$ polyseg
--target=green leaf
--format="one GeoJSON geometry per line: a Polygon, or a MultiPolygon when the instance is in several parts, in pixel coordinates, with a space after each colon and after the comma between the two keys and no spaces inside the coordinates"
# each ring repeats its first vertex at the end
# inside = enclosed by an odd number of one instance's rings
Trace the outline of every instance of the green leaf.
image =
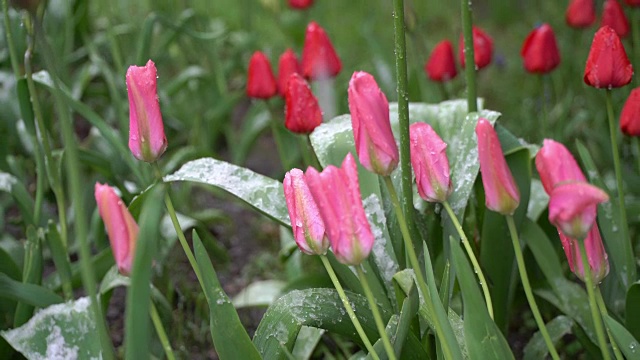
{"type": "MultiPolygon", "coordinates": [[[[523,360],[530,360],[545,359],[549,351],[539,330],[537,331],[524,348],[523,355],[524,355],[523,360]]],[[[571,333],[572,326],[574,325],[574,321],[568,317],[560,315],[555,318],[546,324],[549,335],[553,343],[555,343],[560,340],[563,336],[571,333]]]]}
{"type": "MultiPolygon", "coordinates": [[[[27,227],[27,240],[25,246],[25,252],[22,279],[25,284],[29,284],[40,285],[42,281],[43,262],[42,247],[42,239],[43,235],[41,231],[36,229],[31,225],[27,227]]],[[[14,317],[14,328],[23,325],[33,315],[34,307],[24,302],[18,302],[14,317]]]]}
{"type": "Polygon", "coordinates": [[[76,358],[80,359],[101,358],[101,351],[100,338],[89,306],[90,300],[87,296],[71,302],[51,306],[38,312],[24,325],[16,329],[0,332],[1,336],[15,349],[29,359],[71,359],[76,358]]]}
{"type": "Polygon", "coordinates": [[[202,278],[205,296],[206,296],[210,311],[210,328],[214,346],[218,355],[222,360],[229,359],[244,359],[249,360],[261,358],[256,348],[252,342],[243,326],[233,305],[219,283],[216,273],[204,247],[195,229],[192,234],[195,255],[202,278]]]}
{"type": "Polygon", "coordinates": [[[541,181],[537,179],[532,179],[531,182],[530,197],[528,206],[527,211],[527,217],[533,221],[536,222],[540,216],[544,211],[547,207],[549,201],[549,197],[544,190],[541,181]]]}
{"type": "Polygon", "coordinates": [[[640,281],[638,281],[630,286],[627,292],[626,297],[626,313],[625,311],[626,326],[630,332],[636,339],[640,339],[640,281]]]}
{"type": "Polygon", "coordinates": [[[41,286],[27,283],[23,283],[12,279],[3,273],[0,273],[0,297],[8,298],[37,307],[46,307],[53,304],[61,303],[63,300],[60,296],[41,286]]]}
{"type": "Polygon", "coordinates": [[[299,332],[293,349],[292,354],[295,359],[310,359],[314,351],[322,336],[326,331],[322,329],[312,327],[302,326],[299,332]]]}
{"type": "Polygon", "coordinates": [[[15,176],[4,172],[0,172],[0,190],[11,194],[19,208],[25,223],[28,224],[33,224],[34,205],[34,201],[25,187],[15,176]]]}
{"type": "Polygon", "coordinates": [[[235,308],[269,306],[279,297],[286,285],[285,282],[278,280],[266,280],[262,281],[257,281],[250,284],[242,290],[233,298],[232,302],[235,308]]]}
{"type": "Polygon", "coordinates": [[[281,182],[256,173],[248,169],[219,160],[211,158],[202,158],[185,163],[178,171],[164,178],[164,182],[187,181],[211,185],[226,191],[239,198],[255,208],[259,211],[286,226],[291,227],[281,182]]]}
{"type": "Polygon", "coordinates": [[[604,319],[607,326],[612,334],[615,341],[618,345],[620,350],[628,360],[640,360],[640,343],[618,322],[610,316],[607,315],[604,319]]]}

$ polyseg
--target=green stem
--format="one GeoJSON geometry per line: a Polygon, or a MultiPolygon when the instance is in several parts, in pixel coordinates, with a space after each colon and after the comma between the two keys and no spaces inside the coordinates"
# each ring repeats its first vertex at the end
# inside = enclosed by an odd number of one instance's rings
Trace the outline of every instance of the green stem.
{"type": "Polygon", "coordinates": [[[467,88],[467,100],[468,112],[476,112],[478,108],[477,103],[476,76],[476,68],[475,64],[472,27],[472,12],[471,8],[472,4],[472,0],[461,0],[462,22],[463,27],[464,43],[465,67],[465,76],[467,88]]]}
{"type": "Polygon", "coordinates": [[[545,89],[545,75],[539,73],[538,78],[540,99],[541,99],[542,116],[542,120],[540,128],[541,138],[544,138],[547,132],[549,126],[548,122],[547,105],[545,89]]]}
{"type": "Polygon", "coordinates": [[[396,360],[395,352],[387,334],[385,330],[385,325],[383,321],[377,304],[374,296],[371,290],[365,275],[362,269],[362,266],[356,266],[357,273],[365,294],[369,303],[371,310],[373,314],[376,325],[384,346],[387,355],[390,360],[396,360]]]}
{"type": "Polygon", "coordinates": [[[511,237],[517,264],[521,280],[529,305],[539,329],[551,356],[555,360],[559,360],[560,358],[551,339],[534,297],[528,276],[515,223],[513,217],[509,215],[506,218],[511,237]]]}
{"type": "MultiPolygon", "coordinates": [[[[438,315],[442,312],[436,312],[435,308],[434,297],[438,300],[439,305],[442,306],[435,288],[433,292],[429,291],[424,278],[422,272],[410,235],[409,230],[390,176],[385,176],[383,178],[390,196],[400,227],[403,237],[407,254],[408,254],[410,263],[414,270],[416,281],[422,294],[429,313],[433,315],[433,320],[436,334],[440,340],[444,354],[446,359],[459,359],[461,356],[453,331],[446,317],[442,318],[438,315]]],[[[431,284],[435,284],[435,280],[428,253],[425,260],[425,267],[431,284]]],[[[425,248],[428,252],[426,245],[425,248]]]]}
{"type": "MultiPolygon", "coordinates": [[[[605,328],[606,332],[610,342],[616,359],[619,360],[624,360],[624,357],[621,352],[617,344],[610,331],[609,327],[604,320],[605,328]]],[[[603,298],[600,289],[596,284],[596,299],[602,318],[605,319],[608,317],[608,312],[603,298]]]]}
{"type": "Polygon", "coordinates": [[[451,97],[444,82],[438,82],[438,87],[440,91],[443,101],[449,100],[451,97]]]}
{"type": "Polygon", "coordinates": [[[320,255],[320,258],[342,302],[356,330],[367,350],[374,360],[381,360],[373,347],[354,312],[348,299],[329,261],[325,255],[320,255]]]}
{"type": "Polygon", "coordinates": [[[16,81],[20,78],[20,74],[18,58],[13,39],[10,19],[9,14],[9,10],[7,0],[2,0],[2,4],[4,16],[4,20],[6,39],[9,51],[11,63],[16,80],[16,81]]]}
{"type": "Polygon", "coordinates": [[[465,249],[471,261],[475,271],[479,279],[481,287],[483,291],[486,303],[487,309],[492,320],[494,317],[492,300],[491,298],[487,283],[481,268],[460,223],[459,222],[448,201],[442,203],[455,227],[461,239],[465,249]]]}
{"type": "Polygon", "coordinates": [[[175,358],[171,345],[169,341],[165,330],[155,305],[151,301],[150,312],[151,318],[157,333],[159,339],[161,343],[166,355],[168,360],[175,360],[175,358]]]}
{"type": "Polygon", "coordinates": [[[640,141],[638,137],[633,137],[632,140],[632,142],[635,148],[635,156],[637,161],[638,171],[640,174],[640,141]]]}
{"type": "Polygon", "coordinates": [[[284,145],[282,137],[280,131],[280,124],[277,119],[278,119],[276,111],[272,107],[268,100],[265,100],[265,104],[267,105],[270,115],[271,115],[270,124],[274,140],[281,163],[283,170],[287,171],[291,168],[288,163],[284,145]]]}
{"type": "Polygon", "coordinates": [[[588,259],[584,242],[584,239],[578,239],[577,241],[580,249],[580,253],[584,272],[584,279],[588,294],[591,313],[599,346],[604,360],[611,360],[611,359],[604,333],[602,321],[596,299],[592,275],[588,259]]]}
{"type": "Polygon", "coordinates": [[[622,234],[622,238],[626,241],[630,241],[628,231],[628,226],[622,179],[622,171],[620,159],[616,122],[614,116],[612,101],[611,90],[607,89],[606,92],[606,102],[610,135],[611,148],[613,157],[615,174],[617,183],[618,203],[620,215],[620,226],[622,234]]]}

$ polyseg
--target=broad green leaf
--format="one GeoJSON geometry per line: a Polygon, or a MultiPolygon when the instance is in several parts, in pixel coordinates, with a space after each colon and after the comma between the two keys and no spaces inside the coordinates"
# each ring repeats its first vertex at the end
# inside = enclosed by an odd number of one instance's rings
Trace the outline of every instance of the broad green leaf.
{"type": "Polygon", "coordinates": [[[640,339],[640,281],[638,281],[629,287],[626,296],[626,310],[625,315],[626,323],[626,327],[629,331],[636,339],[640,339]]]}
{"type": "Polygon", "coordinates": [[[37,307],[46,307],[53,304],[61,303],[63,300],[60,296],[41,286],[28,283],[23,283],[12,279],[4,273],[0,273],[0,297],[12,299],[22,303],[37,307]]]}
{"type": "Polygon", "coordinates": [[[280,295],[286,284],[285,282],[278,280],[266,280],[262,281],[257,281],[250,284],[242,290],[233,298],[232,303],[236,308],[251,307],[266,307],[272,304],[280,295]]]}
{"type": "Polygon", "coordinates": [[[74,301],[50,306],[38,312],[24,325],[16,329],[0,332],[1,336],[15,349],[29,359],[82,359],[101,358],[101,351],[100,338],[89,306],[90,300],[87,296],[74,301]]]}
{"type": "Polygon", "coordinates": [[[326,331],[322,329],[312,327],[302,326],[299,332],[294,346],[292,352],[293,357],[296,359],[303,360],[310,359],[317,345],[320,341],[322,336],[326,331]]]}
{"type": "Polygon", "coordinates": [[[544,190],[541,181],[537,179],[531,179],[530,199],[528,204],[527,213],[527,217],[533,221],[536,222],[540,216],[544,211],[547,207],[549,201],[549,197],[544,190]]]}
{"type": "MultiPolygon", "coordinates": [[[[525,347],[523,352],[524,354],[523,360],[532,360],[545,359],[549,351],[543,338],[538,330],[529,341],[525,347]]],[[[574,325],[574,321],[568,317],[560,315],[555,318],[546,324],[549,335],[553,343],[557,343],[563,336],[571,333],[572,326],[574,325]]]]}
{"type": "Polygon", "coordinates": [[[640,360],[640,344],[627,329],[610,316],[607,315],[604,320],[620,350],[628,360],[640,360]]]}
{"type": "Polygon", "coordinates": [[[164,178],[164,182],[187,181],[211,185],[226,191],[246,202],[264,214],[286,226],[290,226],[289,218],[281,182],[256,173],[248,169],[219,160],[211,158],[202,158],[185,163],[178,171],[164,178]]]}

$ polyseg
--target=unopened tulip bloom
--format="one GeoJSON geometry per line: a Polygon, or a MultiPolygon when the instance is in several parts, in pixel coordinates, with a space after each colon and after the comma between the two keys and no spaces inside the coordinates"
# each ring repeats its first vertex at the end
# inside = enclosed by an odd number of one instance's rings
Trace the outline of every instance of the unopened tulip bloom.
{"type": "Polygon", "coordinates": [[[313,5],[314,1],[312,0],[288,0],[288,3],[291,8],[298,9],[305,9],[313,5]]]}
{"type": "Polygon", "coordinates": [[[130,120],[129,147],[132,153],[137,159],[148,162],[154,162],[163,154],[167,147],[167,140],[165,136],[164,127],[161,114],[157,92],[157,71],[154,63],[150,59],[144,67],[130,66],[126,75],[126,81],[128,93],[130,120]]]}
{"type": "Polygon", "coordinates": [[[519,204],[520,196],[518,188],[507,164],[496,132],[490,122],[483,118],[479,118],[475,131],[478,139],[478,151],[480,167],[483,185],[485,192],[485,202],[488,209],[495,211],[504,215],[512,215],[519,204]]]}
{"type": "Polygon", "coordinates": [[[633,68],[628,58],[623,45],[615,30],[608,26],[602,26],[595,34],[587,60],[584,75],[584,82],[588,85],[598,88],[614,88],[621,87],[628,84],[631,80],[633,73],[633,68]]]}
{"type": "Polygon", "coordinates": [[[431,202],[445,202],[452,190],[448,158],[446,152],[447,145],[429,125],[425,123],[415,123],[410,126],[410,139],[411,161],[416,180],[419,195],[425,200],[431,202]]]}
{"type": "Polygon", "coordinates": [[[313,94],[306,80],[296,73],[292,73],[287,82],[287,88],[285,92],[285,127],[289,130],[295,133],[307,134],[312,132],[318,126],[322,123],[322,113],[317,100],[313,94]]]}
{"type": "Polygon", "coordinates": [[[614,29],[620,38],[624,38],[629,32],[629,23],[621,4],[616,0],[605,0],[604,5],[601,26],[607,25],[614,29]]]}
{"type": "MultiPolygon", "coordinates": [[[[597,224],[593,224],[584,242],[593,282],[595,284],[599,284],[602,280],[609,272],[609,266],[608,259],[597,224]]],[[[569,263],[570,269],[580,280],[585,281],[585,273],[580,252],[578,240],[569,237],[562,233],[562,231],[558,231],[562,246],[569,263]]]]}
{"type": "Polygon", "coordinates": [[[98,207],[99,213],[105,225],[117,267],[122,274],[128,275],[131,271],[139,229],[138,225],[122,201],[110,186],[97,183],[95,185],[95,197],[98,207]]]}
{"type": "Polygon", "coordinates": [[[391,128],[389,116],[389,105],[386,97],[380,89],[372,75],[365,72],[355,72],[349,83],[348,98],[356,149],[360,162],[367,170],[386,177],[397,167],[399,159],[399,152],[391,128]]]}
{"type": "Polygon", "coordinates": [[[246,92],[248,97],[262,99],[268,99],[274,96],[277,92],[277,84],[271,67],[271,63],[264,53],[260,51],[255,51],[251,57],[248,69],[247,87],[246,92]]]}
{"type": "Polygon", "coordinates": [[[320,211],[332,249],[336,257],[341,263],[349,265],[358,265],[368,257],[374,242],[374,237],[364,211],[358,180],[357,167],[353,156],[349,153],[345,158],[340,168],[330,165],[324,169],[321,173],[310,166],[307,170],[305,176],[308,185],[320,211]]]}
{"type": "MultiPolygon", "coordinates": [[[[490,64],[493,56],[493,42],[490,36],[479,28],[474,26],[472,29],[473,37],[474,59],[475,64],[478,70],[483,68],[490,64]]],[[[462,67],[465,67],[464,40],[463,36],[461,34],[458,51],[459,61],[462,67]]]]}
{"type": "Polygon", "coordinates": [[[620,126],[623,133],[629,136],[640,136],[640,87],[631,91],[630,95],[626,101],[621,113],[620,120],[620,126]]]}
{"type": "Polygon", "coordinates": [[[640,7],[640,0],[625,0],[625,1],[628,6],[635,7],[640,7]]]}
{"type": "Polygon", "coordinates": [[[317,206],[306,182],[304,174],[302,170],[294,168],[285,174],[283,185],[285,198],[289,214],[295,241],[298,246],[303,253],[313,255],[324,255],[329,247],[329,242],[325,234],[325,227],[317,206]]]}
{"type": "Polygon", "coordinates": [[[453,47],[449,40],[443,40],[436,45],[430,55],[424,69],[428,77],[432,80],[438,82],[445,82],[455,78],[457,72],[453,47]]]}
{"type": "Polygon", "coordinates": [[[567,148],[562,144],[553,140],[545,139],[542,147],[536,155],[535,163],[543,186],[546,193],[550,195],[556,185],[568,182],[586,182],[586,178],[576,161],[567,148]]]}
{"type": "Polygon", "coordinates": [[[341,62],[329,38],[323,28],[313,21],[307,26],[302,56],[302,70],[305,77],[312,80],[331,78],[337,76],[341,69],[341,62]]]}
{"type": "Polygon", "coordinates": [[[278,73],[278,88],[279,94],[283,97],[285,96],[286,88],[288,79],[290,75],[294,73],[301,74],[299,62],[297,57],[295,53],[291,49],[287,49],[279,58],[278,73]]]}
{"type": "Polygon", "coordinates": [[[596,18],[596,14],[594,0],[571,0],[569,5],[565,14],[565,19],[568,25],[575,28],[586,28],[590,26],[595,22],[596,18]]]}
{"type": "Polygon", "coordinates": [[[550,222],[557,226],[563,233],[572,238],[583,239],[593,225],[596,218],[596,205],[603,202],[608,201],[609,197],[604,191],[596,187],[585,182],[570,182],[560,184],[555,187],[551,193],[549,204],[549,218],[550,222]]]}
{"type": "Polygon", "coordinates": [[[556,38],[552,28],[547,24],[543,24],[531,32],[526,39],[521,50],[521,55],[524,61],[524,67],[528,72],[542,74],[550,72],[558,66],[560,62],[560,53],[558,49],[556,38]]]}

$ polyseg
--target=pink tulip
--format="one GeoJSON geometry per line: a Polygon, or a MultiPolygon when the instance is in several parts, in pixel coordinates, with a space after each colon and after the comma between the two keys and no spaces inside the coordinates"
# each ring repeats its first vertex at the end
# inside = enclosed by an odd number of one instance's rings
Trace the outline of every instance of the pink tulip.
{"type": "Polygon", "coordinates": [[[332,165],[325,168],[321,173],[311,167],[308,168],[305,175],[307,183],[316,202],[325,225],[328,237],[333,251],[336,257],[341,263],[349,265],[358,265],[368,257],[373,245],[374,237],[364,211],[358,182],[357,167],[353,156],[349,153],[345,158],[340,169],[332,165]]]}
{"type": "Polygon", "coordinates": [[[520,194],[514,179],[504,157],[503,152],[497,134],[489,121],[481,117],[478,122],[475,130],[478,140],[478,150],[480,167],[485,194],[485,200],[487,208],[505,215],[512,215],[519,204],[520,194]]]}
{"type": "Polygon", "coordinates": [[[122,201],[110,186],[97,183],[95,185],[95,197],[98,207],[99,213],[105,224],[116,263],[120,272],[127,276],[131,271],[137,237],[139,230],[138,225],[122,201]]]}
{"type": "Polygon", "coordinates": [[[130,124],[129,147],[135,157],[140,160],[148,162],[154,162],[163,154],[167,147],[167,140],[165,136],[163,123],[157,93],[157,71],[154,63],[150,59],[144,67],[130,66],[126,75],[126,80],[130,111],[130,124]]]}
{"type": "Polygon", "coordinates": [[[564,234],[573,238],[581,239],[585,237],[592,226],[596,218],[596,205],[600,203],[608,201],[609,198],[606,192],[596,187],[585,182],[571,182],[557,185],[551,193],[549,204],[549,218],[550,222],[557,226],[564,234]]]}
{"type": "Polygon", "coordinates": [[[449,164],[446,152],[447,146],[429,124],[424,123],[415,123],[410,126],[410,137],[411,159],[412,166],[415,174],[418,191],[421,197],[425,200],[431,202],[445,202],[452,190],[449,164]]]}
{"type": "MultiPolygon", "coordinates": [[[[609,266],[607,254],[606,254],[597,224],[593,224],[584,242],[593,282],[595,284],[599,284],[602,280],[609,272],[609,266]]],[[[578,240],[573,239],[558,231],[562,243],[563,249],[568,260],[571,271],[579,278],[585,282],[584,269],[580,252],[578,240]]]]}
{"type": "Polygon", "coordinates": [[[285,174],[283,183],[285,199],[287,204],[295,241],[302,252],[311,255],[321,255],[325,254],[329,245],[328,239],[325,235],[325,227],[317,206],[306,182],[303,171],[294,168],[285,174]]]}
{"type": "Polygon", "coordinates": [[[365,72],[355,72],[350,81],[348,91],[348,99],[357,154],[361,163],[367,170],[383,176],[389,175],[398,165],[399,157],[398,148],[393,135],[389,118],[389,107],[387,99],[378,86],[373,76],[365,72]]]}
{"type": "Polygon", "coordinates": [[[546,193],[550,195],[553,189],[557,184],[567,182],[586,182],[586,179],[576,161],[566,147],[560,143],[546,138],[543,142],[543,146],[539,151],[536,156],[535,162],[541,181],[546,193]]]}

